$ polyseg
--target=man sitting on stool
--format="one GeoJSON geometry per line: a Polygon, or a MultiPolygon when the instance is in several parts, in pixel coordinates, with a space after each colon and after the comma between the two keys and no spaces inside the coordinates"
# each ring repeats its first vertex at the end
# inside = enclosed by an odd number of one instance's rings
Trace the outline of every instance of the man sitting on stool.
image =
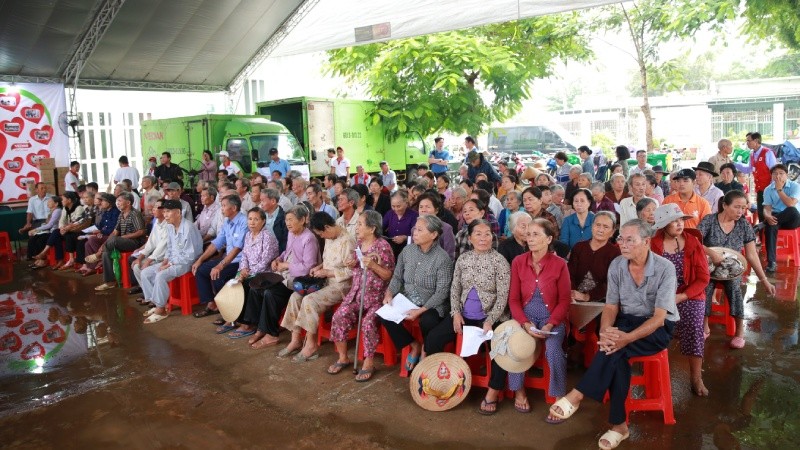
{"type": "Polygon", "coordinates": [[[162,205],[167,223],[167,246],[165,258],[160,264],[152,264],[141,271],[142,287],[145,300],[154,303],[154,307],[145,312],[145,324],[154,323],[167,318],[166,306],[169,296],[168,282],[189,272],[192,263],[202,251],[202,241],[199,232],[193,223],[182,217],[182,203],[177,200],[165,200],[162,205]]]}
{"type": "Polygon", "coordinates": [[[763,208],[765,228],[765,243],[767,255],[767,261],[766,272],[775,272],[777,268],[776,255],[778,229],[792,230],[800,227],[800,214],[797,208],[797,204],[800,199],[800,184],[788,179],[788,171],[786,166],[782,164],[777,164],[770,169],[773,182],[764,190],[764,199],[763,208]]]}

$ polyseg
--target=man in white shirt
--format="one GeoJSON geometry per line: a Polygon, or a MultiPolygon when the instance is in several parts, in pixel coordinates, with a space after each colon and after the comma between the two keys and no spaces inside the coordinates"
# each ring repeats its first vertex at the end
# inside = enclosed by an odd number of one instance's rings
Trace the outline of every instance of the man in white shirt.
{"type": "Polygon", "coordinates": [[[350,161],[344,157],[344,150],[341,146],[336,148],[337,157],[331,160],[331,168],[330,172],[335,174],[338,177],[349,177],[350,161]]]}
{"type": "Polygon", "coordinates": [[[383,186],[391,192],[395,192],[397,188],[396,183],[396,173],[390,169],[386,161],[381,161],[380,163],[381,175],[383,183],[383,186]]]}
{"type": "Polygon", "coordinates": [[[226,151],[220,151],[219,155],[221,159],[221,163],[218,170],[225,170],[229,176],[233,175],[238,177],[241,175],[241,171],[238,166],[231,161],[229,157],[229,153],[226,151]]]}
{"type": "Polygon", "coordinates": [[[144,246],[137,250],[138,254],[131,264],[131,268],[139,286],[142,285],[141,271],[154,263],[160,263],[164,258],[166,252],[167,240],[167,223],[164,219],[163,199],[159,199],[156,203],[153,212],[156,221],[144,246]]]}
{"type": "Polygon", "coordinates": [[[254,207],[257,206],[252,200],[249,192],[250,188],[250,184],[249,180],[245,178],[240,178],[242,179],[237,179],[235,183],[236,191],[242,201],[241,206],[241,211],[245,212],[245,213],[254,207]]]}
{"type": "Polygon", "coordinates": [[[720,175],[715,171],[713,163],[709,162],[700,162],[697,167],[692,167],[695,170],[696,178],[695,192],[703,198],[709,203],[712,214],[719,212],[719,199],[725,195],[721,190],[713,184],[714,179],[720,175]]]}
{"type": "Polygon", "coordinates": [[[28,202],[28,206],[26,214],[26,223],[24,227],[18,231],[20,234],[24,234],[31,229],[45,223],[49,214],[49,209],[47,206],[47,189],[45,184],[41,182],[35,184],[35,195],[30,198],[28,202]]]}
{"type": "Polygon", "coordinates": [[[118,159],[120,167],[116,172],[113,178],[114,185],[123,181],[121,180],[127,179],[131,180],[132,186],[138,187],[140,180],[140,175],[138,171],[135,167],[130,167],[128,157],[125,155],[123,155],[118,159]]]}
{"type": "Polygon", "coordinates": [[[641,173],[645,170],[650,169],[652,170],[652,166],[647,163],[647,150],[637,150],[636,155],[637,165],[629,169],[629,178],[631,174],[641,173]]]}
{"type": "MultiPolygon", "coordinates": [[[[629,221],[638,218],[636,207],[637,202],[646,197],[645,193],[647,186],[647,180],[645,175],[641,173],[632,173],[629,178],[629,190],[631,194],[631,197],[624,198],[620,203],[619,209],[620,219],[620,226],[624,225],[629,221]]],[[[656,207],[660,204],[656,199],[656,207]]]]}
{"type": "Polygon", "coordinates": [[[201,235],[203,242],[209,242],[215,238],[221,221],[220,203],[216,202],[217,191],[215,187],[209,186],[204,188],[201,192],[200,200],[204,208],[197,217],[195,222],[201,235]]]}
{"type": "Polygon", "coordinates": [[[72,161],[70,164],[70,168],[65,176],[64,185],[66,192],[77,192],[77,188],[80,183],[78,175],[80,168],[80,163],[77,161],[72,161]]]}

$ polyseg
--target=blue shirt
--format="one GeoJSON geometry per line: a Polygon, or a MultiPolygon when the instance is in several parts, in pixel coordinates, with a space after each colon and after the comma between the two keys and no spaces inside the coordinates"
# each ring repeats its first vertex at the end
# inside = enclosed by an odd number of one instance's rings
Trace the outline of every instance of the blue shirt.
{"type": "MultiPolygon", "coordinates": [[[[451,156],[448,151],[444,150],[440,151],[432,150],[429,156],[435,159],[441,159],[447,161],[452,160],[451,156]]],[[[437,175],[442,174],[447,172],[448,166],[440,164],[431,164],[430,168],[433,173],[437,175]]]]}
{"type": "Polygon", "coordinates": [[[270,161],[269,166],[270,174],[275,171],[279,171],[283,177],[290,171],[290,167],[287,161],[280,159],[277,162],[273,160],[270,161]]]}
{"type": "Polygon", "coordinates": [[[571,214],[563,219],[560,237],[560,241],[569,245],[570,249],[578,242],[591,239],[592,235],[592,227],[595,215],[591,212],[589,212],[583,227],[580,226],[577,214],[571,214]]]}
{"type": "Polygon", "coordinates": [[[202,252],[202,238],[196,226],[190,221],[182,219],[177,231],[173,225],[167,224],[167,245],[165,258],[171,265],[191,265],[198,257],[202,252]]]}
{"type": "MultiPolygon", "coordinates": [[[[772,207],[772,212],[776,214],[784,211],[788,207],[780,198],[773,181],[765,190],[763,204],[768,205],[772,207]]],[[[800,184],[791,180],[787,180],[783,188],[783,191],[788,197],[796,199],[800,202],[800,184]]]]}
{"type": "MultiPolygon", "coordinates": [[[[227,253],[233,251],[234,248],[243,249],[245,236],[247,232],[247,220],[245,215],[240,212],[232,219],[225,218],[222,228],[218,233],[216,237],[212,242],[217,250],[223,250],[227,253]]],[[[231,262],[238,263],[243,255],[240,251],[231,262]]]]}
{"type": "Polygon", "coordinates": [[[103,235],[108,236],[113,232],[115,228],[118,221],[119,216],[120,212],[116,207],[117,206],[112,206],[110,210],[105,211],[102,213],[100,222],[97,227],[103,235]]]}

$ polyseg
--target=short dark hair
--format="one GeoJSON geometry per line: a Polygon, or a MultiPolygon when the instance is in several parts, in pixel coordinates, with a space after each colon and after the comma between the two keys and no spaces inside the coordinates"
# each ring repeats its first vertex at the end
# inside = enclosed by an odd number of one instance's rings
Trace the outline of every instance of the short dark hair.
{"type": "Polygon", "coordinates": [[[256,206],[247,211],[248,215],[251,213],[257,213],[263,222],[266,220],[266,213],[258,207],[256,206]]]}
{"type": "Polygon", "coordinates": [[[88,188],[91,188],[95,190],[95,191],[99,190],[99,186],[98,183],[94,182],[90,182],[86,184],[87,189],[88,188]]]}
{"type": "Polygon", "coordinates": [[[311,216],[310,223],[310,227],[313,231],[317,231],[321,232],[325,230],[326,227],[332,227],[336,225],[335,221],[328,213],[324,212],[316,212],[311,216]]]}
{"type": "Polygon", "coordinates": [[[357,184],[353,186],[352,185],[351,189],[357,192],[361,198],[367,197],[369,194],[369,190],[367,186],[363,184],[357,184]]]}
{"type": "Polygon", "coordinates": [[[426,191],[417,198],[417,202],[418,206],[421,201],[426,200],[430,201],[433,207],[437,213],[441,211],[442,207],[442,201],[440,195],[436,194],[431,191],[426,191]]]}
{"type": "Polygon", "coordinates": [[[123,155],[119,157],[118,162],[122,164],[129,164],[129,161],[127,156],[125,155],[123,155]]]}
{"type": "Polygon", "coordinates": [[[443,140],[443,138],[441,137],[437,137],[435,138],[434,139],[434,143],[437,143],[443,140]]]}
{"type": "Polygon", "coordinates": [[[326,175],[325,178],[326,179],[333,184],[338,180],[337,176],[334,174],[330,173],[326,175]]]}
{"type": "Polygon", "coordinates": [[[733,163],[726,163],[721,166],[720,167],[720,175],[724,169],[730,169],[735,177],[736,173],[737,175],[737,170],[735,164],[733,163]]]}
{"type": "Polygon", "coordinates": [[[233,194],[225,196],[222,200],[223,201],[227,201],[230,205],[234,206],[237,212],[241,210],[241,200],[239,196],[234,194],[233,194]]]}
{"type": "Polygon", "coordinates": [[[426,164],[422,163],[424,164],[420,164],[417,166],[417,170],[421,169],[425,170],[428,170],[429,168],[426,164]]]}
{"type": "Polygon", "coordinates": [[[624,145],[620,145],[615,148],[615,153],[617,157],[618,160],[626,160],[630,158],[630,152],[628,148],[624,145]]]}
{"type": "Polygon", "coordinates": [[[473,144],[474,146],[475,142],[475,141],[473,137],[471,136],[466,136],[464,140],[473,144]]]}
{"type": "Polygon", "coordinates": [[[787,166],[781,163],[777,163],[779,164],[775,164],[770,170],[770,173],[773,174],[777,170],[782,170],[787,173],[788,173],[788,171],[787,166]]]}
{"type": "Polygon", "coordinates": [[[481,180],[476,183],[479,189],[483,190],[490,194],[490,195],[494,193],[494,187],[492,183],[487,180],[481,180]]]}
{"type": "Polygon", "coordinates": [[[70,164],[70,168],[75,167],[73,166],[78,166],[79,168],[80,164],[78,161],[72,161],[70,164]]]}
{"type": "Polygon", "coordinates": [[[526,188],[522,193],[524,197],[524,194],[529,193],[538,199],[541,199],[542,195],[542,191],[539,187],[533,186],[529,186],[531,187],[526,188]]]}
{"type": "Polygon", "coordinates": [[[451,182],[450,177],[446,174],[442,174],[437,177],[437,178],[442,180],[449,185],[451,182]]]}
{"type": "Polygon", "coordinates": [[[468,187],[472,188],[474,187],[474,183],[472,180],[468,179],[462,179],[459,184],[466,184],[468,187]]]}
{"type": "Polygon", "coordinates": [[[483,225],[487,226],[491,231],[491,226],[488,221],[487,221],[483,219],[475,219],[468,225],[467,234],[471,236],[474,230],[477,226],[483,225]]]}
{"type": "Polygon", "coordinates": [[[746,137],[748,137],[759,142],[760,144],[762,141],[762,137],[760,133],[758,132],[750,132],[746,134],[746,137]]]}
{"type": "Polygon", "coordinates": [[[171,153],[166,151],[164,152],[162,152],[162,156],[167,156],[170,160],[171,158],[171,153]]]}
{"type": "Polygon", "coordinates": [[[555,153],[554,158],[559,160],[566,161],[568,160],[568,158],[565,152],[561,151],[555,153]]]}

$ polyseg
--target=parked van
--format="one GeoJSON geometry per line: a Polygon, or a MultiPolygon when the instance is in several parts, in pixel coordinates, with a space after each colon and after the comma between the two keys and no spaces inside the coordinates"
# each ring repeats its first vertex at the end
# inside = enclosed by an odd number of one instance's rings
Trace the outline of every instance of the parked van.
{"type": "Polygon", "coordinates": [[[565,130],[553,125],[533,124],[521,124],[517,125],[502,125],[490,127],[488,131],[488,148],[489,152],[529,154],[535,151],[550,154],[560,151],[570,152],[574,153],[577,149],[576,140],[565,130]]]}

